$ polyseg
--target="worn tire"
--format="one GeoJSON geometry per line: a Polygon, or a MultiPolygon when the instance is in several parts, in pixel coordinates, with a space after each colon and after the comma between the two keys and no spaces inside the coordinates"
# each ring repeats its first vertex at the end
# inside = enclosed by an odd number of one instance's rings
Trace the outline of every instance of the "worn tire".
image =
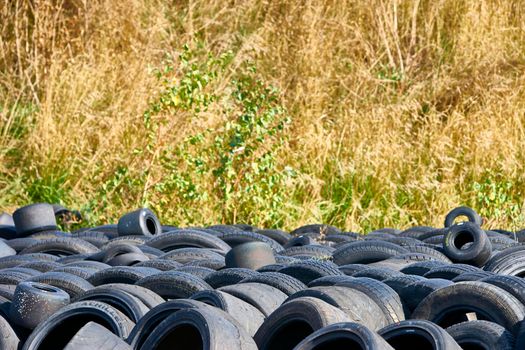
{"type": "Polygon", "coordinates": [[[356,264],[360,263],[364,264],[371,263],[387,259],[399,254],[408,253],[408,250],[395,244],[387,242],[370,240],[371,241],[360,241],[346,244],[334,251],[333,256],[334,261],[337,265],[356,264]]]}
{"type": "Polygon", "coordinates": [[[462,216],[466,216],[469,220],[471,222],[479,226],[481,226],[483,222],[480,216],[472,209],[468,207],[462,206],[454,209],[447,214],[445,219],[444,226],[447,227],[454,225],[454,221],[457,217],[462,216]]]}
{"type": "Polygon", "coordinates": [[[266,318],[273,312],[285,301],[288,296],[278,289],[266,284],[258,283],[242,283],[244,284],[239,284],[222,287],[217,290],[222,291],[234,296],[244,301],[257,308],[266,318]]]}
{"type": "MultiPolygon", "coordinates": [[[[459,323],[447,328],[446,331],[451,335],[461,348],[489,350],[493,349],[504,350],[513,350],[515,341],[514,336],[502,326],[492,322],[480,320],[471,321],[459,323]]],[[[516,349],[520,349],[523,347],[516,347],[516,349]]]]}
{"type": "Polygon", "coordinates": [[[168,271],[145,277],[136,282],[136,285],[144,287],[151,290],[160,296],[166,299],[173,299],[188,298],[192,295],[200,291],[214,289],[202,279],[188,273],[172,271],[168,271]]]}
{"type": "Polygon", "coordinates": [[[462,350],[454,339],[442,328],[426,320],[408,320],[398,323],[389,325],[378,332],[394,349],[405,349],[409,348],[418,349],[449,350],[462,350]]]}

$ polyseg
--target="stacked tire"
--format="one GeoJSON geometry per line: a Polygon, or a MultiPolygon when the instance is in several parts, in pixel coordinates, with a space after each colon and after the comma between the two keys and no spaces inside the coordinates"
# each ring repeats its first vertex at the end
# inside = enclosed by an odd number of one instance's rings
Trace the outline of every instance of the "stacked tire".
{"type": "Polygon", "coordinates": [[[336,227],[318,224],[302,226],[290,232],[257,228],[249,225],[219,225],[185,228],[163,225],[151,210],[141,208],[122,216],[118,223],[66,232],[59,231],[56,219],[73,212],[60,206],[40,203],[18,209],[13,215],[1,214],[0,231],[0,349],[163,349],[177,346],[186,349],[462,349],[525,349],[525,248],[510,231],[481,229],[483,221],[470,207],[452,209],[441,228],[418,226],[403,231],[385,228],[364,234],[342,231],[336,227]],[[459,216],[465,216],[468,221],[456,222],[459,216]]]}

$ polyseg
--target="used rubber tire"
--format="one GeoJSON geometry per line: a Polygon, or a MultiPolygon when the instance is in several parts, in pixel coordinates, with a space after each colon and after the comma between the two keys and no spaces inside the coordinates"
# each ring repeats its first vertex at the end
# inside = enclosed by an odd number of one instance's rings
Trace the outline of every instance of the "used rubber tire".
{"type": "Polygon", "coordinates": [[[240,268],[228,268],[222,270],[213,272],[204,278],[204,281],[208,283],[212,287],[215,289],[226,286],[230,285],[235,284],[246,278],[254,276],[260,273],[250,269],[240,268]]]}
{"type": "Polygon", "coordinates": [[[96,271],[97,270],[78,267],[67,266],[63,266],[50,271],[51,272],[63,272],[75,275],[82,278],[86,280],[93,275],[96,271]]]}
{"type": "Polygon", "coordinates": [[[401,272],[408,275],[417,275],[422,276],[434,268],[449,265],[440,261],[420,261],[422,262],[417,262],[409,265],[401,269],[400,272],[401,272]]]}
{"type": "Polygon", "coordinates": [[[100,287],[89,290],[75,298],[74,302],[85,301],[89,300],[102,302],[114,307],[128,317],[132,321],[136,323],[149,311],[149,308],[142,303],[139,299],[124,291],[116,289],[114,290],[109,287],[100,287]]]}
{"type": "Polygon", "coordinates": [[[499,275],[495,275],[490,276],[486,277],[480,280],[480,282],[488,283],[495,286],[500,288],[511,294],[518,299],[521,303],[525,305],[525,280],[522,278],[514,276],[499,275]]]}
{"type": "Polygon", "coordinates": [[[70,300],[70,296],[64,291],[50,285],[32,282],[21,282],[16,288],[9,310],[10,320],[15,324],[26,329],[33,329],[61,308],[69,304],[70,300]]]}
{"type": "Polygon", "coordinates": [[[331,260],[334,249],[329,247],[318,245],[304,245],[300,246],[295,246],[287,248],[279,254],[292,257],[300,255],[305,255],[310,257],[315,258],[326,260],[331,260]]]}
{"type": "Polygon", "coordinates": [[[437,278],[431,279],[426,279],[414,282],[408,285],[399,291],[399,295],[404,305],[406,305],[409,311],[412,313],[423,299],[433,292],[441,288],[446,287],[454,283],[448,280],[437,278]]]}
{"type": "Polygon", "coordinates": [[[399,322],[405,319],[405,315],[402,302],[399,296],[395,291],[385,284],[379,281],[369,278],[362,277],[358,278],[354,278],[351,280],[341,282],[335,285],[357,290],[369,296],[382,310],[387,319],[389,324],[392,323],[399,322]]]}
{"type": "Polygon", "coordinates": [[[289,297],[285,302],[286,303],[298,298],[305,297],[312,297],[320,299],[331,305],[336,307],[346,313],[350,319],[376,331],[384,327],[389,324],[380,307],[368,296],[364,293],[357,290],[338,286],[333,286],[329,287],[312,287],[294,294],[289,297]]]}
{"type": "Polygon", "coordinates": [[[273,251],[277,253],[283,250],[283,247],[279,243],[272,239],[266,236],[253,232],[237,231],[239,232],[225,233],[217,236],[233,248],[238,245],[245,243],[254,242],[262,242],[267,244],[271,247],[273,251]]]}
{"type": "Polygon", "coordinates": [[[302,235],[300,234],[314,233],[319,235],[322,234],[328,235],[331,234],[338,234],[342,231],[336,227],[328,225],[322,224],[308,224],[310,225],[305,225],[297,228],[289,233],[293,236],[302,235]]]}
{"type": "Polygon", "coordinates": [[[338,268],[335,264],[326,261],[310,260],[306,260],[304,261],[300,261],[296,263],[293,263],[279,270],[278,272],[291,276],[297,279],[305,284],[305,285],[318,278],[328,276],[337,276],[344,275],[338,268]]]}
{"type": "Polygon", "coordinates": [[[454,209],[447,214],[445,219],[444,226],[449,227],[453,225],[456,218],[460,216],[466,216],[470,222],[480,226],[483,224],[481,217],[471,208],[465,206],[461,206],[454,209]]]}
{"type": "Polygon", "coordinates": [[[229,245],[219,238],[208,233],[194,230],[178,230],[166,233],[165,233],[152,238],[146,243],[148,246],[156,248],[166,252],[176,249],[185,248],[204,248],[217,249],[224,252],[228,252],[231,248],[229,245]]]}
{"type": "Polygon", "coordinates": [[[119,219],[117,226],[118,235],[121,236],[137,235],[144,236],[153,236],[162,233],[161,225],[156,215],[149,209],[145,208],[141,208],[126,214],[119,219]]]}
{"type": "Polygon", "coordinates": [[[136,267],[145,267],[154,268],[161,271],[166,271],[170,270],[175,269],[182,266],[182,264],[172,260],[158,259],[151,259],[153,260],[144,261],[134,265],[136,267]]]}
{"type": "Polygon", "coordinates": [[[340,275],[336,276],[329,276],[321,277],[312,281],[307,284],[308,288],[314,287],[325,286],[334,286],[340,283],[353,280],[354,277],[349,276],[345,275],[340,275]]]}
{"type": "Polygon", "coordinates": [[[448,327],[454,324],[466,321],[465,314],[470,312],[474,312],[482,318],[499,324],[514,334],[517,332],[521,321],[525,318],[525,306],[517,299],[509,293],[498,287],[482,282],[473,281],[475,282],[459,282],[437,290],[423,299],[413,313],[412,317],[416,319],[424,319],[429,320],[443,327],[448,327]]]}
{"type": "Polygon", "coordinates": [[[246,278],[238,283],[251,283],[253,282],[266,284],[278,289],[284,293],[289,296],[290,295],[307,288],[305,284],[293,277],[282,273],[276,272],[266,272],[250,277],[246,278]]]}
{"type": "Polygon", "coordinates": [[[254,339],[260,350],[291,350],[305,338],[317,330],[335,323],[351,321],[345,313],[337,308],[319,299],[310,297],[304,297],[295,299],[283,304],[268,317],[261,326],[255,335],[254,339]]]}
{"type": "Polygon", "coordinates": [[[83,240],[77,238],[63,237],[58,238],[42,240],[32,244],[27,247],[20,252],[21,255],[32,253],[44,253],[63,256],[65,255],[86,254],[92,254],[100,251],[97,247],[83,240]]]}
{"type": "Polygon", "coordinates": [[[330,325],[318,330],[307,337],[293,349],[298,350],[345,349],[366,350],[393,350],[393,348],[380,336],[366,327],[357,323],[349,322],[343,322],[330,325]]]}
{"type": "Polygon", "coordinates": [[[445,263],[451,263],[452,261],[444,254],[437,250],[433,247],[429,247],[424,245],[411,245],[407,246],[403,246],[412,253],[419,253],[431,256],[436,260],[441,261],[445,263]]]}
{"type": "Polygon", "coordinates": [[[188,298],[192,295],[200,291],[214,289],[202,279],[188,273],[172,271],[168,271],[145,277],[135,283],[136,285],[144,287],[151,290],[160,296],[166,299],[173,299],[188,298]]]}
{"type": "Polygon", "coordinates": [[[45,203],[36,203],[17,209],[13,214],[13,219],[18,237],[24,237],[34,233],[49,230],[57,230],[57,224],[52,205],[45,203]]]}
{"type": "Polygon", "coordinates": [[[138,281],[148,276],[155,275],[161,272],[155,269],[142,267],[140,268],[124,266],[119,266],[117,267],[112,267],[102,270],[98,271],[89,277],[87,281],[89,282],[94,286],[98,286],[111,283],[121,283],[134,284],[138,281]]]}
{"type": "Polygon", "coordinates": [[[257,308],[266,318],[273,312],[285,301],[288,296],[278,289],[266,284],[258,283],[242,283],[244,284],[239,284],[222,287],[217,290],[222,291],[234,296],[244,301],[257,308]]]}
{"type": "Polygon", "coordinates": [[[346,275],[350,276],[359,271],[361,271],[369,268],[369,266],[364,264],[349,264],[345,265],[339,266],[339,270],[345,274],[346,275]]]}
{"type": "Polygon", "coordinates": [[[219,309],[211,307],[201,307],[183,309],[169,316],[154,328],[150,335],[146,338],[141,349],[166,349],[176,344],[182,348],[187,349],[199,349],[220,350],[224,349],[239,350],[257,350],[257,347],[250,335],[228,315],[219,309]]]}
{"type": "Polygon", "coordinates": [[[200,260],[195,260],[184,264],[184,266],[188,266],[203,267],[208,268],[214,270],[220,270],[226,268],[224,259],[198,259],[200,260]]]}
{"type": "Polygon", "coordinates": [[[416,275],[404,275],[400,276],[396,276],[382,281],[383,283],[387,285],[391,288],[399,295],[402,289],[407,286],[415,282],[425,280],[427,279],[423,277],[416,275]]]}
{"type": "Polygon", "coordinates": [[[237,245],[226,254],[225,263],[227,268],[245,268],[255,270],[261,267],[276,263],[272,249],[268,244],[261,242],[250,242],[237,245]]]}
{"type": "Polygon", "coordinates": [[[19,347],[19,343],[20,341],[17,336],[13,329],[5,318],[0,315],[0,349],[7,350],[17,350],[19,347]]]}
{"type": "Polygon", "coordinates": [[[494,274],[487,271],[479,270],[481,271],[467,272],[462,274],[452,279],[453,282],[472,281],[476,281],[481,280],[485,278],[493,276],[494,274]]]}
{"type": "Polygon", "coordinates": [[[461,264],[452,264],[443,266],[439,266],[432,269],[423,275],[424,277],[429,278],[440,278],[445,279],[452,280],[460,275],[464,273],[471,272],[475,272],[479,271],[479,268],[469,265],[461,264]]]}
{"type": "Polygon", "coordinates": [[[484,266],[484,270],[492,272],[497,274],[517,276],[520,277],[525,277],[525,250],[516,250],[511,253],[507,253],[503,255],[499,254],[508,251],[512,251],[512,248],[521,248],[520,246],[518,247],[512,247],[505,250],[497,254],[484,266]]]}
{"type": "Polygon", "coordinates": [[[82,278],[75,275],[69,273],[59,272],[49,272],[30,278],[29,281],[33,282],[37,282],[50,285],[58,288],[66,292],[72,299],[76,297],[93,288],[92,284],[82,278]]]}
{"type": "Polygon", "coordinates": [[[454,262],[468,264],[480,267],[484,265],[490,258],[492,251],[492,246],[490,241],[485,232],[475,224],[468,222],[450,226],[444,238],[443,246],[446,255],[454,262]],[[470,243],[466,249],[465,246],[470,243]]]}
{"type": "Polygon", "coordinates": [[[171,271],[176,271],[188,273],[200,278],[203,279],[207,276],[214,272],[215,272],[215,270],[208,268],[200,266],[183,266],[177,268],[171,271]]]}
{"type": "Polygon", "coordinates": [[[64,265],[54,262],[37,261],[33,262],[29,262],[18,266],[21,267],[28,268],[36,270],[42,272],[48,272],[54,269],[63,267],[64,265]]]}
{"type": "Polygon", "coordinates": [[[265,317],[259,310],[250,304],[240,299],[225,292],[213,290],[208,290],[199,292],[192,295],[190,299],[197,300],[218,308],[229,314],[231,316],[243,327],[250,336],[253,336],[264,321],[265,317]]]}
{"type": "Polygon", "coordinates": [[[182,249],[173,250],[159,257],[159,259],[164,259],[176,261],[182,264],[188,263],[197,260],[213,260],[224,261],[224,257],[221,255],[211,250],[202,248],[180,248],[182,249]]]}
{"type": "MultiPolygon", "coordinates": [[[[492,322],[480,320],[474,320],[460,323],[447,328],[446,330],[454,339],[461,348],[471,349],[490,350],[494,349],[503,350],[513,350],[515,341],[514,336],[502,326],[492,322]]],[[[516,349],[521,349],[521,347],[516,347],[516,349]]]]}
{"type": "Polygon", "coordinates": [[[366,277],[378,280],[379,281],[383,281],[383,280],[398,276],[404,276],[404,274],[395,270],[389,268],[381,267],[370,267],[370,268],[357,272],[352,275],[354,277],[366,277]]]}
{"type": "Polygon", "coordinates": [[[111,332],[106,328],[94,322],[89,322],[84,326],[82,327],[65,347],[64,350],[89,350],[93,349],[102,350],[131,350],[131,347],[123,340],[111,332]]]}
{"type": "Polygon", "coordinates": [[[283,245],[287,243],[293,237],[288,233],[280,230],[272,229],[263,229],[259,230],[254,231],[259,234],[261,234],[270,238],[276,241],[280,244],[283,245]]]}
{"type": "Polygon", "coordinates": [[[425,320],[408,320],[398,323],[389,325],[378,332],[394,349],[409,349],[407,348],[420,349],[449,350],[461,350],[461,348],[456,342],[444,329],[433,323],[425,320]]]}
{"type": "Polygon", "coordinates": [[[90,321],[98,323],[102,325],[121,338],[126,338],[135,324],[119,311],[107,304],[95,301],[84,301],[71,304],[61,309],[39,325],[30,335],[24,344],[21,350],[31,350],[60,349],[64,348],[79,330],[90,321]]]}
{"type": "Polygon", "coordinates": [[[163,303],[153,308],[139,320],[127,338],[127,343],[130,344],[133,349],[143,349],[143,345],[147,338],[154,330],[154,329],[168,317],[173,314],[183,309],[192,308],[201,308],[209,306],[199,301],[187,299],[182,299],[178,300],[171,300],[163,303]]]}
{"type": "Polygon", "coordinates": [[[387,259],[396,255],[401,254],[408,253],[408,250],[395,244],[387,242],[369,240],[371,241],[361,241],[349,243],[342,246],[335,251],[334,250],[333,257],[334,261],[337,265],[341,265],[361,263],[363,264],[375,262],[387,259]]]}
{"type": "Polygon", "coordinates": [[[143,287],[135,285],[119,283],[109,283],[111,284],[106,284],[100,287],[96,287],[93,289],[102,288],[108,288],[123,291],[135,297],[141,301],[144,305],[150,309],[155,307],[165,302],[165,300],[161,297],[152,291],[143,287]]]}

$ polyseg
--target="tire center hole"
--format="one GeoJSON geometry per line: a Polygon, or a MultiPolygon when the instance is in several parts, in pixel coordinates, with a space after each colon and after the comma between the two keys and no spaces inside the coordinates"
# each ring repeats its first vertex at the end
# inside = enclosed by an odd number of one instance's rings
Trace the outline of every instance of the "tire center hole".
{"type": "Polygon", "coordinates": [[[473,241],[474,243],[474,238],[471,232],[469,231],[460,231],[456,236],[453,242],[454,246],[460,250],[464,249],[468,249],[473,241]]]}
{"type": "Polygon", "coordinates": [[[146,220],[146,226],[148,231],[153,235],[157,234],[157,229],[156,224],[154,219],[150,217],[147,217],[146,220]]]}

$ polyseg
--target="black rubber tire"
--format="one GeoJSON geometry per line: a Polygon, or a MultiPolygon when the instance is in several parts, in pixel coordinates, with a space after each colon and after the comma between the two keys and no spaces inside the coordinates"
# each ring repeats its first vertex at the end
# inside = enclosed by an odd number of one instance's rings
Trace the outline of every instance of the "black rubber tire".
{"type": "Polygon", "coordinates": [[[468,207],[462,206],[454,209],[447,214],[444,223],[444,227],[449,227],[453,225],[456,218],[460,216],[466,216],[470,222],[475,224],[481,226],[483,222],[482,218],[472,209],[468,207]]]}
{"type": "Polygon", "coordinates": [[[404,274],[395,270],[389,268],[379,267],[370,267],[370,268],[357,272],[352,275],[354,277],[366,277],[381,281],[394,277],[399,276],[404,276],[404,274]]]}
{"type": "Polygon", "coordinates": [[[345,274],[350,276],[357,272],[362,271],[369,268],[369,266],[364,264],[349,264],[345,265],[339,266],[339,270],[345,274]]]}
{"type": "Polygon", "coordinates": [[[411,313],[416,309],[420,302],[430,294],[435,291],[444,287],[450,286],[454,283],[448,280],[437,278],[433,278],[431,279],[425,279],[418,281],[412,283],[408,285],[400,290],[399,295],[403,303],[411,313]]]}
{"type": "Polygon", "coordinates": [[[224,257],[221,255],[211,250],[202,248],[183,248],[171,251],[158,258],[176,261],[182,264],[188,263],[197,260],[208,260],[210,259],[215,260],[224,261],[224,257]]]}
{"type": "Polygon", "coordinates": [[[429,320],[443,327],[448,327],[454,324],[466,321],[465,314],[469,312],[474,312],[482,318],[499,324],[514,334],[518,331],[519,326],[521,322],[525,317],[525,306],[517,299],[509,293],[498,287],[483,282],[474,281],[470,282],[461,282],[439,289],[422,300],[412,314],[412,318],[429,320]]]}
{"type": "Polygon", "coordinates": [[[49,230],[57,230],[57,224],[52,205],[45,203],[36,203],[17,209],[13,214],[13,219],[18,237],[24,237],[34,233],[49,230]]]}
{"type": "Polygon", "coordinates": [[[147,236],[129,235],[131,236],[127,236],[117,237],[113,238],[109,241],[100,249],[105,250],[106,250],[114,246],[114,245],[127,244],[138,246],[146,244],[151,238],[152,237],[147,236]]]}
{"type": "Polygon", "coordinates": [[[76,267],[92,269],[97,271],[105,269],[112,267],[104,263],[96,261],[75,261],[77,262],[72,262],[65,265],[63,266],[70,267],[76,267]]]}
{"type": "Polygon", "coordinates": [[[33,329],[61,308],[69,304],[70,300],[70,296],[64,291],[59,288],[50,285],[32,282],[22,282],[17,285],[13,298],[10,304],[9,315],[9,319],[15,324],[26,329],[33,329]]]}
{"type": "Polygon", "coordinates": [[[182,266],[172,270],[170,271],[177,271],[191,274],[202,279],[214,272],[215,272],[215,270],[208,268],[200,266],[182,266]]]}
{"type": "Polygon", "coordinates": [[[74,254],[76,255],[71,255],[62,257],[57,259],[56,262],[66,265],[74,262],[86,261],[84,260],[89,259],[92,254],[74,254]]]}
{"type": "Polygon", "coordinates": [[[7,350],[18,350],[20,341],[14,330],[6,319],[0,315],[0,349],[7,350]]]}
{"type": "Polygon", "coordinates": [[[100,270],[93,274],[88,280],[93,286],[100,286],[105,284],[114,283],[122,283],[133,284],[142,279],[146,277],[158,274],[160,271],[155,269],[142,267],[141,268],[133,267],[121,266],[116,267],[112,267],[102,270],[100,270]]]}
{"type": "Polygon", "coordinates": [[[94,274],[97,270],[78,267],[67,266],[63,266],[50,271],[51,272],[63,272],[75,275],[82,278],[86,280],[94,274]]]}
{"type": "Polygon", "coordinates": [[[48,272],[54,269],[63,267],[64,265],[54,262],[34,261],[36,262],[29,262],[18,266],[20,267],[33,269],[42,272],[48,272]]]}
{"type": "Polygon", "coordinates": [[[160,296],[166,299],[173,299],[188,298],[197,292],[214,289],[202,279],[188,273],[172,271],[168,271],[145,277],[135,283],[136,285],[144,287],[151,290],[160,296]]]}
{"type": "Polygon", "coordinates": [[[290,232],[291,236],[295,236],[303,234],[312,233],[320,235],[322,234],[324,235],[337,234],[341,233],[341,230],[336,227],[328,225],[322,224],[308,224],[310,225],[305,225],[297,228],[290,232]]]}
{"type": "Polygon", "coordinates": [[[92,254],[100,251],[97,247],[81,239],[65,237],[43,240],[42,240],[28,246],[19,253],[22,255],[32,253],[44,253],[63,256],[65,255],[86,254],[92,254]]]}
{"type": "Polygon", "coordinates": [[[323,241],[326,242],[332,242],[338,244],[343,244],[352,242],[360,240],[359,238],[355,238],[348,235],[344,235],[341,234],[337,235],[329,235],[324,237],[323,241]]]}
{"type": "Polygon", "coordinates": [[[389,323],[399,322],[405,319],[405,315],[402,302],[399,296],[392,288],[381,282],[370,278],[362,277],[338,283],[335,285],[357,290],[369,296],[381,308],[389,323]]]}
{"type": "Polygon", "coordinates": [[[318,245],[318,243],[314,237],[309,235],[302,235],[293,238],[288,241],[284,246],[283,244],[283,248],[288,249],[288,248],[304,246],[311,245],[318,245]]]}
{"type": "Polygon", "coordinates": [[[236,284],[242,280],[246,278],[254,276],[260,273],[250,269],[242,268],[228,268],[222,270],[213,272],[204,278],[204,281],[208,283],[212,287],[215,289],[226,286],[236,284]]]}
{"type": "Polygon", "coordinates": [[[80,329],[64,348],[64,350],[89,350],[93,349],[102,350],[131,350],[131,347],[123,340],[104,327],[94,322],[89,322],[80,329]]]}
{"type": "Polygon", "coordinates": [[[29,281],[33,282],[37,282],[50,285],[58,288],[63,290],[69,294],[70,298],[74,298],[93,288],[92,284],[82,278],[75,275],[69,273],[59,272],[49,272],[30,278],[29,281]]]}
{"type": "Polygon", "coordinates": [[[436,260],[441,261],[445,263],[452,263],[452,261],[444,254],[440,252],[432,247],[430,247],[423,245],[412,245],[408,246],[404,246],[409,252],[414,253],[419,253],[431,256],[436,260]]]}
{"type": "Polygon", "coordinates": [[[294,294],[289,297],[285,302],[286,303],[298,298],[305,297],[312,297],[320,299],[338,308],[347,314],[350,319],[364,325],[369,328],[376,331],[388,325],[389,323],[381,308],[369,296],[362,292],[357,290],[340,286],[321,286],[319,287],[312,287],[294,294]]]}
{"type": "Polygon", "coordinates": [[[462,350],[454,339],[442,328],[426,320],[408,320],[398,323],[389,325],[377,332],[395,349],[407,349],[411,348],[416,349],[453,350],[462,350]]]}
{"type": "Polygon", "coordinates": [[[190,299],[197,300],[218,308],[232,316],[252,337],[264,321],[265,317],[259,310],[250,304],[232,295],[222,291],[210,290],[203,291],[193,294],[190,299]]]}
{"type": "Polygon", "coordinates": [[[115,244],[100,251],[90,256],[89,260],[99,261],[105,263],[109,265],[107,262],[118,256],[123,254],[132,253],[142,254],[142,251],[135,245],[127,243],[118,243],[120,244],[115,244]]]}
{"type": "Polygon", "coordinates": [[[51,255],[36,253],[38,254],[17,255],[13,256],[9,256],[0,258],[0,269],[15,267],[29,262],[44,261],[53,261],[57,260],[57,257],[51,255]]]}
{"type": "MultiPolygon", "coordinates": [[[[451,335],[461,348],[487,350],[497,349],[500,350],[513,350],[514,348],[515,340],[513,335],[503,327],[495,323],[481,320],[475,320],[459,323],[447,328],[446,331],[451,335]]],[[[516,349],[521,349],[521,347],[516,347],[516,349]]]]}
{"type": "Polygon", "coordinates": [[[398,234],[399,237],[409,237],[414,238],[419,240],[419,238],[422,234],[434,231],[436,230],[436,228],[428,226],[415,226],[407,229],[398,234]]]}
{"type": "Polygon", "coordinates": [[[127,254],[122,254],[115,257],[108,261],[107,262],[108,265],[113,266],[133,266],[141,262],[145,261],[149,261],[150,259],[149,257],[142,253],[125,253],[127,254]]]}
{"type": "Polygon", "coordinates": [[[109,283],[111,284],[106,284],[99,287],[95,287],[94,289],[101,288],[110,288],[110,289],[123,291],[135,297],[141,301],[145,306],[151,309],[165,302],[165,300],[161,297],[152,291],[146,288],[140,286],[128,284],[118,283],[109,283]]]}
{"type": "Polygon", "coordinates": [[[400,271],[416,262],[429,261],[439,261],[434,257],[420,253],[407,253],[405,254],[401,254],[391,258],[385,260],[370,264],[369,266],[386,268],[400,272],[400,271]]]}
{"type": "Polygon", "coordinates": [[[182,266],[183,265],[173,260],[157,259],[151,259],[153,260],[144,261],[134,265],[134,267],[145,267],[154,268],[161,271],[166,271],[174,269],[182,266]]]}
{"type": "Polygon", "coordinates": [[[254,232],[238,231],[239,232],[225,233],[219,235],[220,240],[221,239],[233,248],[238,245],[245,243],[254,242],[262,242],[268,244],[272,249],[276,253],[282,252],[283,248],[279,243],[272,239],[266,236],[254,232]]]}
{"type": "Polygon", "coordinates": [[[494,274],[494,275],[486,277],[480,280],[480,282],[488,283],[495,286],[500,288],[511,294],[518,299],[521,303],[525,305],[525,280],[522,278],[514,276],[498,275],[494,274]]]}
{"type": "Polygon", "coordinates": [[[297,279],[288,275],[282,273],[276,272],[267,272],[263,273],[260,273],[257,275],[246,278],[238,283],[261,283],[269,285],[278,289],[284,293],[289,296],[290,295],[307,288],[305,284],[297,279]]]}
{"type": "Polygon", "coordinates": [[[222,287],[217,290],[222,291],[234,296],[248,303],[258,309],[266,318],[272,313],[285,301],[288,296],[278,289],[266,284],[258,283],[242,283],[244,284],[239,284],[222,287]]]}
{"type": "Polygon", "coordinates": [[[158,305],[150,310],[135,326],[127,339],[127,343],[131,345],[133,349],[141,349],[146,339],[153,331],[157,326],[169,316],[183,309],[192,308],[200,308],[207,307],[207,305],[199,301],[188,299],[181,299],[179,300],[171,300],[158,305]]]}
{"type": "Polygon", "coordinates": [[[416,275],[401,275],[403,276],[398,276],[387,279],[382,281],[383,283],[387,285],[391,288],[399,295],[400,295],[401,290],[405,287],[415,282],[426,280],[424,277],[416,275]]]}
{"type": "Polygon", "coordinates": [[[315,331],[334,323],[345,322],[350,321],[349,317],[341,310],[317,298],[307,297],[303,297],[295,299],[283,304],[268,317],[261,326],[255,335],[254,339],[260,350],[291,350],[306,337],[315,331]]]}
{"type": "Polygon", "coordinates": [[[473,281],[483,280],[482,279],[493,276],[495,274],[485,271],[481,270],[479,271],[471,272],[467,272],[460,275],[451,280],[454,282],[473,281]]]}
{"type": "MultiPolygon", "coordinates": [[[[518,250],[511,253],[500,256],[499,253],[484,266],[484,270],[492,272],[497,274],[517,276],[520,277],[525,277],[525,250],[518,250]]],[[[514,247],[507,249],[508,251],[514,247]]]]}
{"type": "Polygon", "coordinates": [[[23,345],[22,350],[29,350],[60,349],[64,348],[67,344],[84,325],[91,321],[102,324],[120,338],[126,338],[135,324],[119,311],[112,307],[104,303],[93,301],[82,301],[84,302],[73,303],[61,309],[39,325],[31,334],[23,345]]]}
{"type": "Polygon", "coordinates": [[[334,250],[333,257],[334,261],[337,265],[341,265],[361,263],[366,264],[384,260],[399,254],[408,253],[408,250],[392,243],[380,241],[371,241],[362,241],[349,243],[342,246],[335,251],[334,250]]]}
{"type": "Polygon", "coordinates": [[[201,231],[191,230],[178,230],[159,235],[151,239],[146,243],[148,246],[156,248],[166,252],[177,249],[184,248],[205,248],[216,249],[227,253],[231,248],[229,245],[219,238],[210,234],[201,231]]]}
{"type": "Polygon", "coordinates": [[[333,276],[344,275],[338,268],[336,264],[326,261],[311,260],[307,260],[291,264],[279,270],[278,272],[291,276],[297,279],[302,282],[306,285],[312,281],[318,278],[328,276],[333,276]]]}
{"type": "Polygon", "coordinates": [[[349,322],[343,322],[330,325],[318,330],[307,337],[293,349],[298,350],[335,349],[375,350],[394,350],[381,336],[366,327],[357,323],[349,322]]]}
{"type": "Polygon", "coordinates": [[[308,288],[314,287],[325,286],[334,286],[338,284],[339,283],[348,281],[353,279],[354,277],[349,276],[345,275],[338,275],[336,276],[329,276],[321,277],[311,281],[308,285],[307,284],[308,288]]]}
{"type": "Polygon", "coordinates": [[[112,306],[124,314],[131,320],[136,323],[149,311],[149,308],[137,298],[130,294],[124,291],[107,287],[99,287],[90,290],[76,297],[73,301],[75,302],[91,300],[105,303],[112,306]]]}
{"type": "MultiPolygon", "coordinates": [[[[8,240],[3,243],[6,244],[17,252],[21,251],[30,245],[35,243],[39,241],[38,240],[33,238],[28,237],[25,237],[21,238],[17,238],[8,240]]],[[[9,255],[5,255],[3,256],[7,256],[9,255]]]]}
{"type": "Polygon", "coordinates": [[[318,245],[304,245],[302,246],[296,246],[287,248],[279,254],[292,257],[300,255],[305,255],[310,257],[315,258],[326,260],[332,260],[332,255],[335,249],[329,247],[318,245]]]}
{"type": "Polygon", "coordinates": [[[224,259],[218,260],[220,259],[201,259],[197,260],[194,260],[183,265],[186,266],[190,266],[203,267],[208,268],[214,270],[220,270],[226,268],[225,262],[224,259]]]}
{"type": "Polygon", "coordinates": [[[420,261],[422,262],[417,262],[409,265],[401,269],[400,272],[401,272],[408,275],[417,275],[422,276],[434,268],[449,265],[440,261],[420,261]]]}
{"type": "Polygon", "coordinates": [[[277,264],[272,264],[264,266],[256,270],[256,271],[261,273],[264,272],[276,272],[282,268],[283,268],[289,264],[283,264],[275,263],[277,264]]]}
{"type": "Polygon", "coordinates": [[[118,235],[121,236],[137,235],[142,236],[152,236],[163,233],[160,222],[155,214],[149,209],[145,208],[141,208],[126,214],[120,218],[117,225],[118,235]]]}
{"type": "Polygon", "coordinates": [[[267,244],[263,242],[250,242],[246,243],[240,244],[232,248],[226,255],[225,260],[225,264],[227,268],[246,268],[254,270],[272,264],[276,263],[272,248],[267,244]]]}
{"type": "Polygon", "coordinates": [[[470,265],[460,264],[451,264],[446,266],[436,267],[427,272],[423,276],[427,278],[440,278],[445,279],[452,280],[460,275],[464,273],[471,272],[476,272],[480,269],[470,265]]]}
{"type": "Polygon", "coordinates": [[[106,233],[102,232],[94,231],[84,231],[73,235],[73,237],[81,239],[86,241],[92,244],[100,249],[102,247],[109,242],[109,238],[106,233]]]}
{"type": "Polygon", "coordinates": [[[282,245],[286,244],[293,237],[288,233],[286,232],[281,230],[271,229],[259,229],[261,230],[257,230],[254,232],[261,234],[270,238],[282,245]]]}
{"type": "Polygon", "coordinates": [[[480,267],[484,265],[490,258],[492,251],[492,246],[490,241],[485,232],[475,224],[467,222],[466,222],[451,226],[445,236],[443,247],[446,255],[454,262],[468,264],[480,267]],[[467,248],[464,247],[469,244],[467,248]]]}
{"type": "Polygon", "coordinates": [[[201,349],[218,350],[224,349],[239,350],[257,350],[257,346],[249,334],[230,316],[218,308],[209,307],[187,308],[173,313],[156,326],[144,341],[141,349],[161,349],[170,348],[175,343],[186,349],[201,349]]]}

